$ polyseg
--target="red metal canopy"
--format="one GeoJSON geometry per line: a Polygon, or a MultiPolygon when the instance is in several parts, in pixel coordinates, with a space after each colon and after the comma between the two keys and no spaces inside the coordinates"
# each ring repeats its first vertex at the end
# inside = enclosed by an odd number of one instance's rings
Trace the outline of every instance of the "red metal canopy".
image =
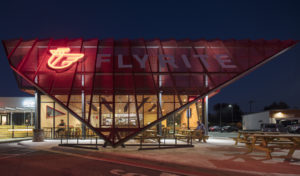
{"type": "MultiPolygon", "coordinates": [[[[126,39],[117,41],[112,39],[98,40],[99,39],[84,40],[80,38],[71,40],[67,39],[54,40],[54,39],[24,41],[20,39],[2,41],[11,67],[17,74],[17,76],[27,81],[20,81],[21,88],[28,88],[32,85],[58,102],[84,123],[86,124],[114,146],[121,144],[141,131],[168,117],[173,111],[144,127],[138,126],[133,132],[128,134],[125,139],[117,140],[114,136],[119,129],[113,126],[109,129],[114,133],[112,138],[101,134],[102,130],[91,125],[88,118],[74,112],[70,106],[72,102],[72,97],[83,94],[89,97],[88,101],[92,104],[94,95],[157,95],[161,93],[165,95],[198,95],[191,103],[195,102],[200,98],[221,88],[290,48],[298,42],[291,40],[192,40],[169,40],[165,41],[157,40],[130,40],[126,39]]],[[[135,101],[138,108],[139,103],[135,101]]]]}

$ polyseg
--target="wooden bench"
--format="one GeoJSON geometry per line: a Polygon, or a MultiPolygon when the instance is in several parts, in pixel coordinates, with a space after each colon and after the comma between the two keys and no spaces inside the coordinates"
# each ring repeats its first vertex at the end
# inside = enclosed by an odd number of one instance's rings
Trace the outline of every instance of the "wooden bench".
{"type": "Polygon", "coordinates": [[[186,139],[187,141],[187,143],[192,143],[192,140],[197,139],[198,139],[200,143],[202,140],[205,144],[207,139],[208,141],[209,136],[204,135],[204,133],[200,130],[190,130],[190,132],[189,133],[179,134],[175,134],[175,138],[180,140],[181,139],[186,139]]]}
{"type": "Polygon", "coordinates": [[[276,149],[287,149],[289,150],[288,155],[284,157],[287,159],[291,159],[293,154],[295,150],[299,150],[300,148],[300,135],[290,134],[253,134],[251,143],[249,146],[249,152],[251,152],[256,149],[259,150],[266,152],[266,156],[268,160],[272,158],[271,153],[276,149]]]}
{"type": "Polygon", "coordinates": [[[200,143],[202,140],[205,144],[206,142],[206,141],[209,137],[210,136],[205,136],[203,131],[201,130],[194,130],[196,131],[192,131],[190,138],[191,139],[198,139],[200,143]]]}

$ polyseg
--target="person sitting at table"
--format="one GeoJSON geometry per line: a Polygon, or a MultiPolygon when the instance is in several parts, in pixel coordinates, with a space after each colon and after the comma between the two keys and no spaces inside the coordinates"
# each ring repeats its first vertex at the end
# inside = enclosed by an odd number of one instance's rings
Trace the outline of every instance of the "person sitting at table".
{"type": "Polygon", "coordinates": [[[205,129],[205,128],[204,124],[199,121],[197,121],[197,126],[195,130],[201,130],[204,135],[205,129]]]}
{"type": "Polygon", "coordinates": [[[62,118],[61,121],[59,125],[58,126],[57,134],[59,135],[61,133],[65,131],[65,126],[66,126],[64,121],[62,118]]]}

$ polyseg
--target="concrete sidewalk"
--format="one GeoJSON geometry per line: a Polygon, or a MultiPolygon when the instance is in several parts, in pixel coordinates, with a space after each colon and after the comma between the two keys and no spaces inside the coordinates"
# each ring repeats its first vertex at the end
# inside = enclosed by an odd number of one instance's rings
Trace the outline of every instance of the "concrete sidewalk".
{"type": "Polygon", "coordinates": [[[227,171],[247,174],[262,175],[300,175],[300,151],[296,151],[293,155],[295,159],[292,161],[286,161],[282,156],[287,155],[287,150],[280,150],[272,153],[274,159],[268,160],[265,157],[265,153],[257,151],[248,154],[244,154],[248,151],[243,144],[234,147],[234,141],[229,138],[210,138],[207,143],[203,143],[195,142],[195,148],[189,148],[164,149],[156,150],[137,150],[137,147],[128,146],[125,148],[111,148],[109,147],[105,148],[99,147],[99,151],[83,149],[77,149],[66,147],[58,147],[59,141],[47,141],[39,143],[33,143],[30,141],[23,141],[19,144],[32,148],[43,150],[50,150],[54,152],[64,152],[70,154],[79,154],[83,156],[88,156],[101,157],[105,156],[119,160],[138,162],[147,162],[153,164],[170,166],[184,168],[188,170],[194,170],[206,168],[206,169],[227,171]]]}
{"type": "Polygon", "coordinates": [[[32,137],[29,137],[25,138],[12,138],[4,139],[0,139],[0,144],[3,143],[9,143],[18,142],[32,140],[32,137]]]}

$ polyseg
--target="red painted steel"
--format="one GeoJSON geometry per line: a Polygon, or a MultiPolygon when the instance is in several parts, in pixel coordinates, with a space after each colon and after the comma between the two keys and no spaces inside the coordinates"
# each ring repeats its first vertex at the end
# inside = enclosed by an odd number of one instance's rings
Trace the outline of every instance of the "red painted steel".
{"type": "MultiPolygon", "coordinates": [[[[202,97],[224,86],[276,56],[297,43],[293,40],[208,40],[184,40],[180,41],[170,40],[165,41],[155,40],[148,41],[140,40],[117,40],[109,39],[103,40],[93,39],[89,40],[77,39],[72,40],[64,39],[31,40],[27,41],[21,39],[2,41],[11,67],[23,80],[18,82],[27,89],[29,84],[51,97],[113,146],[118,146],[142,131],[169,117],[172,113],[178,111],[180,107],[162,116],[162,108],[157,102],[157,119],[147,125],[141,125],[138,110],[140,106],[143,106],[142,101],[138,100],[139,95],[156,95],[158,101],[160,93],[164,95],[176,95],[182,107],[198,101],[202,97]],[[49,67],[47,63],[51,55],[50,51],[59,48],[70,48],[69,53],[81,53],[85,56],[64,69],[56,70],[49,67]],[[113,115],[112,126],[104,128],[93,125],[90,120],[92,111],[98,111],[92,105],[101,106],[113,115]],[[135,110],[138,125],[131,127],[121,127],[116,124],[116,106],[122,106],[127,108],[129,118],[130,111],[135,110]],[[82,94],[85,96],[86,111],[83,119],[82,109],[76,108],[75,103],[82,94]],[[117,103],[115,98],[119,95],[132,95],[134,100],[128,100],[128,105],[117,103]],[[190,95],[196,97],[192,102],[183,105],[180,95],[190,95]],[[112,100],[103,99],[98,95],[112,95],[112,100]],[[204,80],[206,74],[208,78],[208,87],[205,87],[204,80]]],[[[100,121],[103,109],[99,109],[98,115],[100,121]]]]}

